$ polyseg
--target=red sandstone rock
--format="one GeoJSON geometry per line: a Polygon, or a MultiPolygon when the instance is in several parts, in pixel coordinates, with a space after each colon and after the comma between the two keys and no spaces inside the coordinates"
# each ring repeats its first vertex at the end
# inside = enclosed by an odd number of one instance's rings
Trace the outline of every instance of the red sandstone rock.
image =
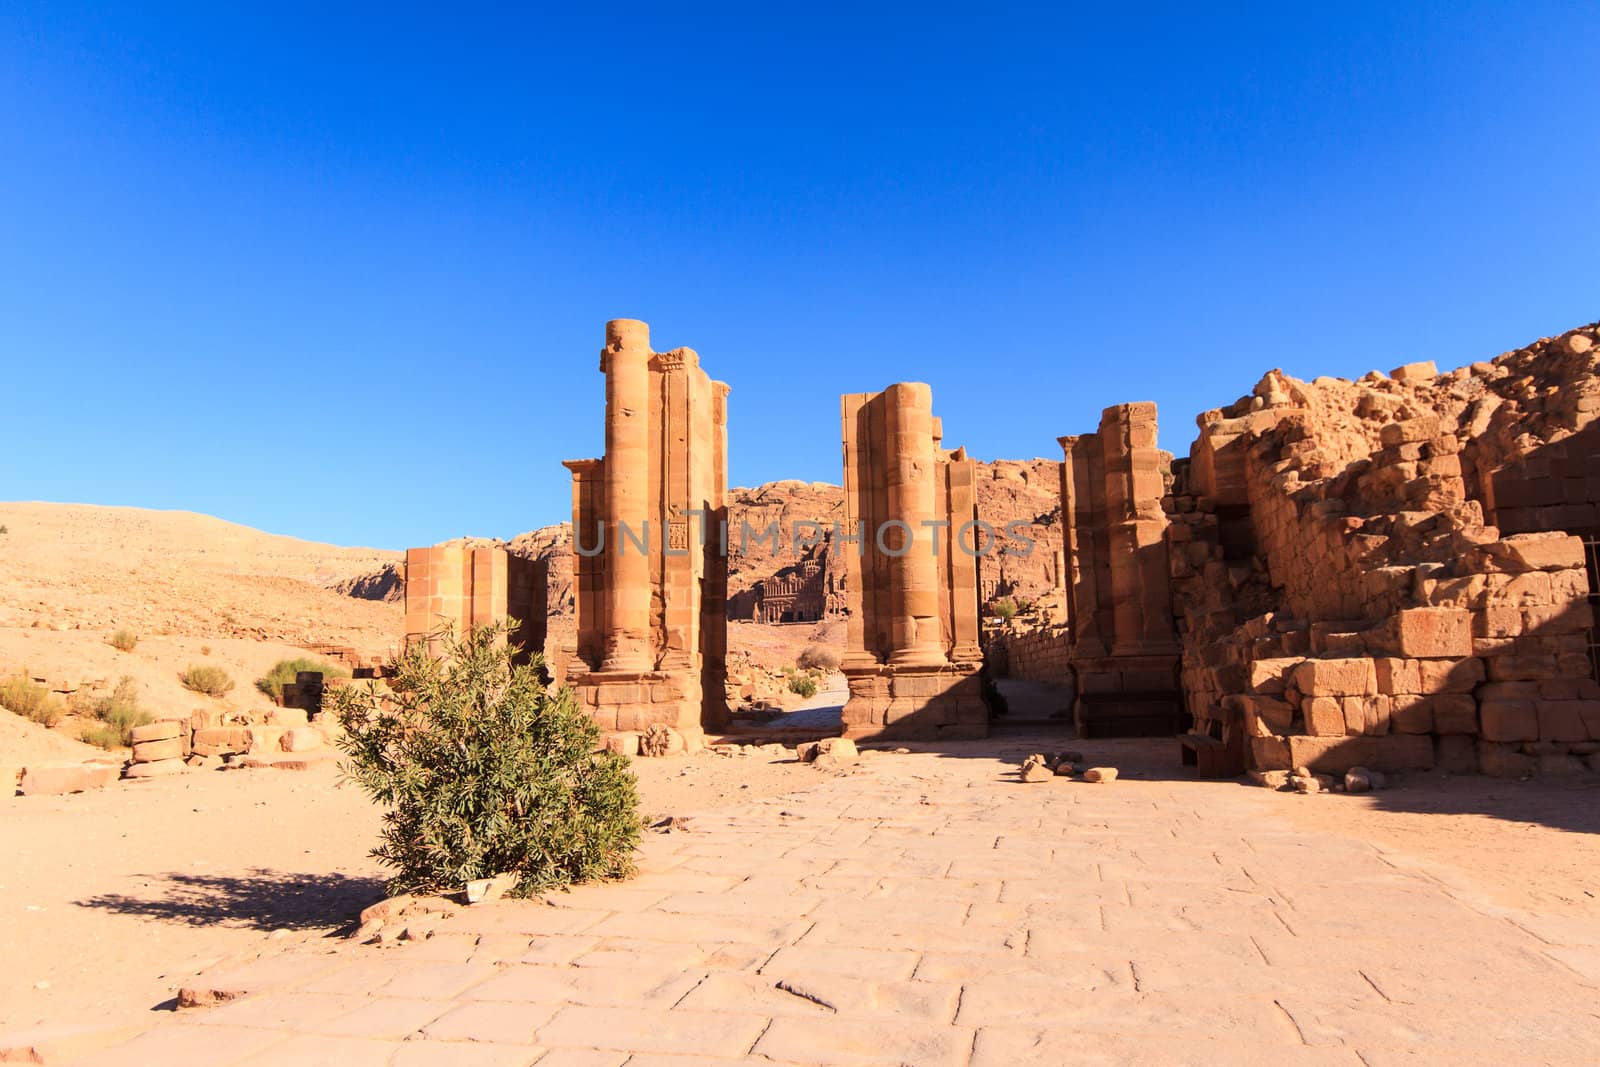
{"type": "Polygon", "coordinates": [[[119,769],[115,764],[86,763],[31,766],[25,769],[19,787],[22,795],[41,795],[74,793],[104,787],[118,779],[119,769]]]}
{"type": "Polygon", "coordinates": [[[1395,629],[1398,649],[1403,656],[1418,658],[1456,658],[1472,656],[1472,619],[1469,611],[1447,608],[1417,608],[1401,611],[1395,617],[1395,629]]]}

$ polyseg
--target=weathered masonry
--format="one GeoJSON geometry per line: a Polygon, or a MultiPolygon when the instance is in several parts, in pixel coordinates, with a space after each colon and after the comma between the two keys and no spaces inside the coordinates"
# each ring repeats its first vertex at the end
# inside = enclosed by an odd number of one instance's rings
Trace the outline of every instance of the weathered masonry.
{"type": "Polygon", "coordinates": [[[985,547],[976,520],[975,465],[962,450],[942,450],[940,422],[933,416],[931,389],[922,383],[899,383],[879,393],[846,395],[841,399],[846,526],[858,543],[837,546],[844,553],[849,604],[847,651],[842,667],[851,692],[843,713],[846,737],[971,738],[987,734],[988,713],[979,677],[983,657],[979,645],[977,553],[985,547]]]}
{"type": "Polygon", "coordinates": [[[726,384],[711,380],[689,347],[654,353],[645,323],[625,319],[608,322],[600,368],[606,379],[605,456],[565,463],[572,473],[575,556],[576,644],[567,658],[565,678],[604,731],[640,733],[657,724],[693,737],[727,723],[725,687],[727,561],[722,544],[727,486],[726,384]]]}
{"type": "Polygon", "coordinates": [[[520,663],[543,651],[547,620],[546,600],[547,564],[511,555],[502,548],[449,544],[431,547],[407,549],[405,564],[405,644],[425,640],[437,654],[440,635],[449,631],[461,636],[473,628],[496,624],[509,618],[519,623],[510,638],[520,663]]]}

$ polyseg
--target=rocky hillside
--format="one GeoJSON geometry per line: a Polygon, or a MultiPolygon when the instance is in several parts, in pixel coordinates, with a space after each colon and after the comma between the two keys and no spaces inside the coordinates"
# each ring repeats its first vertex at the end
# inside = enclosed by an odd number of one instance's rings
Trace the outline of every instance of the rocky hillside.
{"type": "MultiPolygon", "coordinates": [[[[1001,534],[1016,520],[1016,538],[999,538],[994,551],[980,560],[980,588],[986,602],[1002,596],[1031,601],[1051,589],[1055,580],[1055,553],[1061,546],[1058,461],[1035,459],[1025,461],[1003,460],[979,463],[978,505],[980,518],[1001,534]]],[[[843,488],[828,483],[781,480],[750,488],[731,488],[729,494],[729,601],[797,562],[795,531],[807,534],[809,522],[827,532],[844,519],[843,488]],[[775,524],[780,533],[776,543],[765,532],[775,524]]],[[[573,612],[571,523],[561,523],[524,533],[507,542],[473,539],[473,543],[500,544],[519,556],[550,560],[549,609],[551,616],[570,616],[573,612]]],[[[341,587],[350,595],[386,599],[404,595],[395,591],[393,567],[385,566],[341,587]]],[[[842,570],[842,558],[838,552],[828,552],[828,571],[842,570]]]]}

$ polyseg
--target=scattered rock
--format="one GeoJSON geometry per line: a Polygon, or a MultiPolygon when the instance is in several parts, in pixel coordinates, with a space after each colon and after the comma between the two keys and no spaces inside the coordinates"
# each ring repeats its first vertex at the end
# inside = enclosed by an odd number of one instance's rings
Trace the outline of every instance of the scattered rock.
{"type": "Polygon", "coordinates": [[[668,816],[651,824],[651,828],[663,833],[678,832],[689,832],[693,830],[690,818],[681,816],[668,816]]]}
{"type": "Polygon", "coordinates": [[[1023,782],[1041,782],[1050,780],[1055,776],[1043,754],[1030,754],[1023,762],[1020,769],[1020,777],[1023,782]]]}
{"type": "Polygon", "coordinates": [[[797,758],[803,762],[810,763],[821,769],[836,768],[857,763],[861,757],[854,740],[841,737],[832,737],[813,742],[805,742],[797,745],[795,750],[797,758]]]}
{"type": "Polygon", "coordinates": [[[1095,783],[1109,783],[1118,779],[1118,769],[1114,767],[1090,767],[1083,772],[1083,781],[1095,783]]]}
{"type": "MultiPolygon", "coordinates": [[[[631,731],[625,731],[607,734],[603,741],[603,747],[605,751],[631,757],[639,756],[641,749],[641,739],[639,733],[631,731]]],[[[732,746],[716,746],[721,750],[732,746]]],[[[722,752],[719,754],[728,755],[732,753],[722,752]]]]}
{"type": "Polygon", "coordinates": [[[498,900],[516,887],[520,880],[520,875],[514,872],[506,872],[484,879],[469,881],[465,887],[465,894],[468,904],[476,904],[498,900]]]}

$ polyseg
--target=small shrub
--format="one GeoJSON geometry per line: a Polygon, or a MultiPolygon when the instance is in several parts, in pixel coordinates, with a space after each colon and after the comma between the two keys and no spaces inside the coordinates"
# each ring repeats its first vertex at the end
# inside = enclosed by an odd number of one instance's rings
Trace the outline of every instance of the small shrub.
{"type": "Polygon", "coordinates": [[[5,525],[0,525],[0,535],[4,535],[9,533],[9,528],[5,525]]]}
{"type": "Polygon", "coordinates": [[[79,731],[79,740],[86,744],[108,750],[127,746],[122,733],[117,727],[106,723],[95,722],[82,725],[79,731]]]}
{"type": "Polygon", "coordinates": [[[131,676],[124,676],[119,681],[111,695],[94,702],[92,713],[100,722],[86,725],[80,732],[80,738],[87,743],[104,748],[127,747],[131,745],[131,733],[134,728],[154,721],[154,716],[139,706],[137,684],[131,676]]]}
{"type": "Polygon", "coordinates": [[[386,807],[381,843],[371,854],[396,872],[389,884],[391,892],[436,892],[505,872],[521,876],[515,894],[526,895],[573,882],[631,874],[632,855],[641,833],[636,782],[623,755],[596,751],[600,729],[578,706],[570,688],[549,693],[542,682],[543,658],[513,667],[506,641],[510,628],[504,623],[459,636],[440,633],[444,656],[436,660],[419,641],[395,660],[388,694],[375,685],[339,688],[328,693],[328,706],[346,731],[338,743],[349,759],[344,773],[386,807]]]}
{"type": "Polygon", "coordinates": [[[797,660],[798,666],[805,669],[832,672],[839,670],[842,660],[839,650],[832,646],[820,644],[811,644],[804,649],[797,660]]]}
{"type": "Polygon", "coordinates": [[[111,646],[122,652],[131,652],[138,643],[139,639],[138,635],[128,629],[118,629],[109,636],[108,642],[111,646]]]}
{"type": "Polygon", "coordinates": [[[191,665],[181,676],[182,683],[187,689],[214,697],[221,697],[233,689],[236,685],[229,675],[219,667],[200,665],[191,665]]]}
{"type": "Polygon", "coordinates": [[[0,705],[45,727],[51,727],[57,724],[65,713],[64,703],[44,686],[35,683],[20,674],[0,681],[0,705]]]}
{"type": "Polygon", "coordinates": [[[993,614],[1003,620],[1010,620],[1018,613],[1019,607],[1011,597],[1007,596],[994,601],[991,607],[993,614]]]}
{"type": "Polygon", "coordinates": [[[294,683],[299,672],[306,671],[319,671],[326,677],[349,677],[350,673],[345,667],[310,658],[298,657],[279,661],[273,666],[266,675],[255,682],[256,688],[268,696],[275,702],[281,704],[285,685],[294,683]]]}
{"type": "Polygon", "coordinates": [[[807,699],[815,696],[818,691],[818,684],[814,675],[805,671],[796,670],[788,673],[788,687],[789,691],[807,699]]]}
{"type": "Polygon", "coordinates": [[[205,656],[209,656],[212,650],[210,645],[205,645],[200,648],[201,655],[205,656]]]}

